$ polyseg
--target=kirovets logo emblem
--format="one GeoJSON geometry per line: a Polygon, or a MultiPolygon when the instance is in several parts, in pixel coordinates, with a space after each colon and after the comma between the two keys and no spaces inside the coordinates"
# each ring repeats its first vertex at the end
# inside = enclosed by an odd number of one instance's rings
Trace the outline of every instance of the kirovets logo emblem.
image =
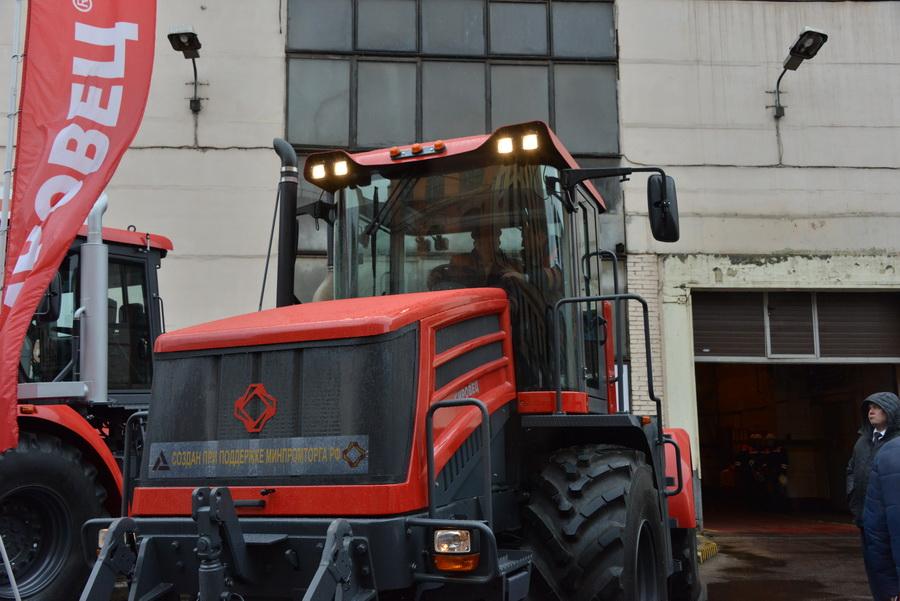
{"type": "Polygon", "coordinates": [[[243,396],[235,400],[234,417],[243,423],[248,433],[260,433],[266,424],[277,412],[277,400],[267,392],[263,384],[251,384],[243,396]]]}
{"type": "Polygon", "coordinates": [[[81,12],[89,12],[92,8],[92,0],[72,0],[74,7],[81,12]]]}

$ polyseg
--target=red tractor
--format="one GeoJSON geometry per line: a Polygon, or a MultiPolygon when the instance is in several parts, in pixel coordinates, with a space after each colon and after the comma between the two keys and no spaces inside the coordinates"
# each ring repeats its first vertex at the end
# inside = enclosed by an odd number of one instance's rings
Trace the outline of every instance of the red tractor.
{"type": "MultiPolygon", "coordinates": [[[[121,514],[122,460],[125,454],[126,426],[131,416],[149,406],[153,343],[164,328],[156,273],[161,259],[173,247],[167,238],[134,231],[99,227],[105,203],[104,199],[91,215],[89,227],[83,229],[70,248],[26,334],[18,368],[18,446],[0,454],[0,528],[20,598],[29,601],[57,601],[72,598],[85,582],[89,569],[83,559],[80,540],[81,525],[88,519],[121,514]]],[[[10,579],[0,560],[0,600],[16,599],[10,579]]]]}
{"type": "Polygon", "coordinates": [[[163,334],[157,342],[152,400],[139,477],[129,497],[130,517],[89,522],[83,532],[88,556],[99,554],[81,601],[108,601],[117,581],[127,580],[130,601],[175,600],[490,599],[650,600],[699,598],[694,487],[689,442],[684,432],[662,430],[660,401],[649,387],[658,418],[632,414],[624,394],[621,319],[627,302],[641,303],[647,332],[647,304],[638,296],[591,288],[604,259],[616,258],[596,245],[604,202],[588,180],[652,170],[648,186],[651,226],[658,239],[672,241],[678,237],[674,182],[658,169],[580,169],[546,124],[534,122],[499,129],[486,135],[352,154],[336,151],[312,155],[306,161],[304,177],[322,189],[321,199],[297,210],[297,158],[286,142],[275,141],[282,162],[278,308],[163,334]],[[317,294],[333,299],[296,305],[293,276],[298,214],[314,217],[330,228],[332,274],[317,294]]]}

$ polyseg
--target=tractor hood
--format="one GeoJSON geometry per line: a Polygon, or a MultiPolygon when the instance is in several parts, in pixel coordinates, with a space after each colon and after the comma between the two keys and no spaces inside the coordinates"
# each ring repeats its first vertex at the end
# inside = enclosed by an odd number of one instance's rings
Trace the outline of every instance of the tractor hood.
{"type": "Polygon", "coordinates": [[[155,352],[164,353],[223,348],[245,347],[376,336],[396,331],[408,325],[438,313],[466,306],[479,301],[505,299],[506,295],[502,290],[494,288],[468,289],[418,293],[318,302],[280,308],[228,318],[186,328],[162,335],[156,341],[155,352]]]}

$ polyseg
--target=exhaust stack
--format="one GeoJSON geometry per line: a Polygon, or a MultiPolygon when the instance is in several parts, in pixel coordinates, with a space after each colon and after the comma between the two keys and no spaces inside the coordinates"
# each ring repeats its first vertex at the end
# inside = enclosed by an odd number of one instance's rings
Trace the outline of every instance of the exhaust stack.
{"type": "Polygon", "coordinates": [[[280,211],[277,274],[276,306],[281,307],[297,304],[294,294],[294,266],[296,254],[298,230],[297,225],[297,194],[299,182],[299,173],[296,152],[284,139],[274,138],[273,143],[275,151],[281,159],[282,163],[279,185],[280,211]]]}

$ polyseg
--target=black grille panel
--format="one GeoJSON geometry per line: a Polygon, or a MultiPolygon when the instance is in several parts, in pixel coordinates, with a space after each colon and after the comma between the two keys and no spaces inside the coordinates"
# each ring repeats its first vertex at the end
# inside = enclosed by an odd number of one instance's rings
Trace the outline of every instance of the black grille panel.
{"type": "MultiPolygon", "coordinates": [[[[265,439],[278,439],[279,449],[288,443],[298,447],[306,446],[303,439],[316,439],[319,446],[324,437],[335,437],[345,447],[350,437],[367,443],[366,473],[335,473],[253,477],[253,465],[247,467],[246,478],[236,477],[232,466],[227,483],[239,486],[244,479],[256,484],[271,483],[309,484],[402,482],[405,478],[409,462],[418,365],[418,330],[413,326],[397,333],[337,342],[247,349],[219,349],[208,352],[161,355],[157,359],[146,448],[158,442],[156,449],[210,449],[208,441],[230,441],[221,446],[268,449],[273,443],[265,439]],[[277,403],[277,411],[258,432],[251,432],[235,415],[235,402],[246,394],[250,386],[260,384],[277,403]]],[[[198,476],[191,481],[210,482],[215,479],[197,469],[148,474],[156,458],[146,453],[141,475],[147,484],[185,484],[185,474],[198,476]]],[[[262,414],[266,406],[256,397],[244,409],[252,418],[262,414]]]]}

